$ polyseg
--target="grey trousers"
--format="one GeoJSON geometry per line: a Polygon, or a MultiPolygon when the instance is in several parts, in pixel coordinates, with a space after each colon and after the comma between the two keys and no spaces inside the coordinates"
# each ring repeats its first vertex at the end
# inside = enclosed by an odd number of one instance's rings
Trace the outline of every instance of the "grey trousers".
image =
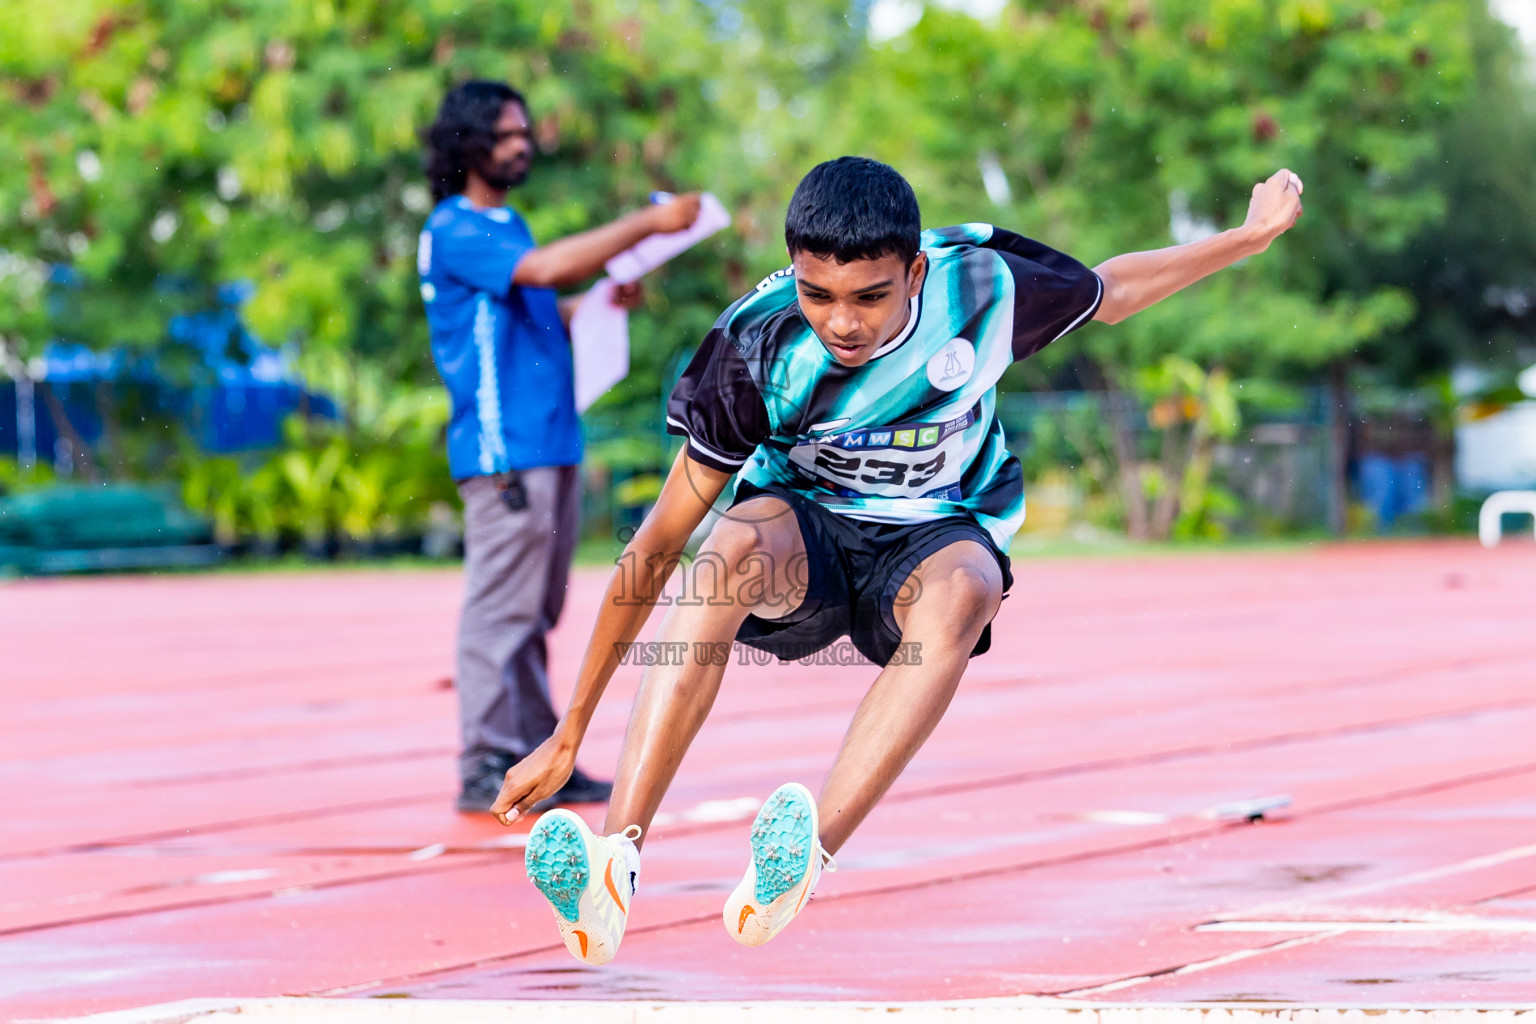
{"type": "Polygon", "coordinates": [[[578,533],[580,488],[578,466],[532,468],[521,472],[528,505],[523,511],[509,510],[491,477],[472,477],[457,484],[465,508],[465,592],[457,643],[456,676],[462,732],[461,770],[467,779],[483,753],[498,751],[523,756],[551,735],[558,720],[550,701],[545,634],[557,623],[563,606],[578,533]]]}

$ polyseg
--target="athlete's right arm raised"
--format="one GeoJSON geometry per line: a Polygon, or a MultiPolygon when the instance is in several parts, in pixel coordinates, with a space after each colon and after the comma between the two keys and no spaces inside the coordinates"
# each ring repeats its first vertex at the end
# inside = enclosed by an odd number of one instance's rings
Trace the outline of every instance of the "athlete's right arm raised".
{"type": "Polygon", "coordinates": [[[659,204],[654,204],[627,214],[603,226],[553,241],[530,250],[520,259],[512,273],[512,283],[521,286],[563,288],[575,285],[599,273],[607,261],[652,234],[680,231],[692,226],[699,213],[700,197],[698,193],[690,193],[659,204]]]}
{"type": "Polygon", "coordinates": [[[536,803],[556,793],[570,777],[578,749],[598,703],[619,662],[619,651],[636,639],[694,530],[698,527],[733,475],[696,461],[685,447],[676,459],[655,506],[630,541],[609,584],[580,669],[572,702],[552,736],[507,772],[501,793],[491,810],[503,824],[510,824],[536,803]]]}

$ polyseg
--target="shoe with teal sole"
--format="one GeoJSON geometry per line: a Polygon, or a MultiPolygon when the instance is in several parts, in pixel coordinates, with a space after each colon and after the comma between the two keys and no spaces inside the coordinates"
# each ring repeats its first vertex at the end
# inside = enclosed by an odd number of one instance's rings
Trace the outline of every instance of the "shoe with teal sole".
{"type": "Polygon", "coordinates": [[[578,815],[559,808],[543,814],[530,833],[525,852],[525,866],[530,880],[551,905],[563,942],[574,957],[594,967],[612,961],[621,942],[639,875],[639,855],[633,841],[641,832],[636,826],[611,836],[596,836],[578,815]]]}
{"type": "Polygon", "coordinates": [[[726,929],[738,943],[749,946],[762,945],[779,933],[804,907],[823,870],[835,870],[835,864],[821,847],[816,802],[808,790],[796,782],[779,787],[764,803],[753,821],[751,835],[751,857],[744,877],[725,904],[723,918],[726,929]]]}

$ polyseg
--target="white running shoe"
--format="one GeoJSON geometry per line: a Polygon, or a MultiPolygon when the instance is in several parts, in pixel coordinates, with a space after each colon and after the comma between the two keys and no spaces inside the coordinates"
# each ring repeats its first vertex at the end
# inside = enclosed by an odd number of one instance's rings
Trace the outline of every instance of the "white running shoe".
{"type": "Polygon", "coordinates": [[[824,870],[836,870],[835,862],[820,846],[816,802],[808,790],[797,782],[781,786],[767,799],[753,821],[751,836],[752,855],[745,875],[724,906],[723,919],[727,930],[736,941],[747,946],[760,946],[774,937],[801,911],[824,870]]]}
{"type": "Polygon", "coordinates": [[[639,852],[633,841],[641,834],[639,826],[631,826],[622,833],[604,837],[595,835],[580,817],[565,809],[554,809],[541,816],[530,833],[525,852],[525,865],[529,879],[551,904],[563,942],[574,957],[589,965],[603,965],[612,960],[622,939],[640,871],[639,852]]]}

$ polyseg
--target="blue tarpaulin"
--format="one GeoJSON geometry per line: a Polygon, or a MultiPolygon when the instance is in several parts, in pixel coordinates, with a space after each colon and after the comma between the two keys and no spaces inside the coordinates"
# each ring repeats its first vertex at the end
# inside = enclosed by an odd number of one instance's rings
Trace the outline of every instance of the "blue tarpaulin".
{"type": "MultiPolygon", "coordinates": [[[[203,451],[226,453],[274,446],[280,441],[282,420],[307,402],[311,414],[332,419],[338,414],[334,401],[307,391],[293,366],[291,354],[262,344],[244,325],[238,309],[249,295],[249,286],[230,285],[220,288],[217,308],[171,318],[168,331],[170,344],[191,349],[193,370],[186,381],[168,381],[149,354],[120,347],[97,351],[83,345],[57,341],[45,347],[38,384],[45,382],[59,395],[72,426],[87,443],[95,443],[103,430],[94,390],[104,382],[116,389],[135,389],[151,408],[180,420],[203,451]]],[[[0,455],[17,456],[24,423],[18,423],[18,385],[12,381],[0,381],[0,455]]],[[[59,434],[41,394],[34,394],[32,405],[36,455],[39,461],[54,461],[59,434]]]]}

